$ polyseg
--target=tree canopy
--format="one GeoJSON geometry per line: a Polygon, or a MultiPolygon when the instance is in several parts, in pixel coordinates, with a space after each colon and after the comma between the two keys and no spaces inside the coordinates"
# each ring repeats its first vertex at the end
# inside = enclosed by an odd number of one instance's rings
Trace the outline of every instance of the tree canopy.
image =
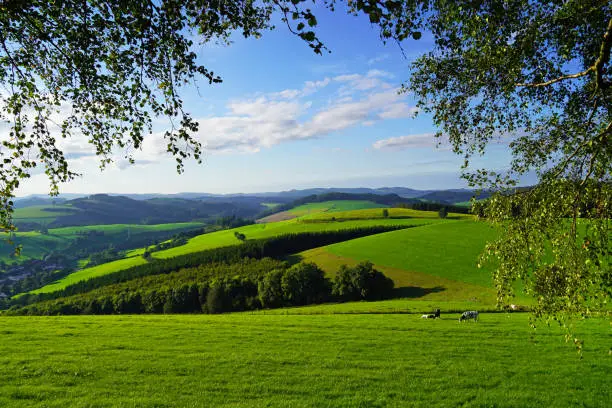
{"type": "MultiPolygon", "coordinates": [[[[367,15],[373,25],[380,28],[381,40],[402,43],[431,36],[435,47],[413,62],[403,90],[413,92],[422,111],[432,114],[438,138],[448,139],[455,152],[465,158],[464,176],[473,185],[497,191],[479,214],[504,225],[502,238],[490,244],[487,251],[497,262],[496,282],[501,303],[511,298],[515,281],[521,278],[538,301],[536,313],[589,312],[610,301],[612,291],[609,242],[611,149],[609,141],[612,132],[610,51],[612,44],[612,7],[608,0],[494,1],[397,0],[380,1],[352,0],[347,6],[350,13],[367,15]],[[473,157],[485,153],[491,143],[506,143],[514,158],[508,167],[469,170],[473,157]],[[522,176],[536,173],[538,185],[516,190],[522,176]]],[[[229,41],[230,32],[240,31],[245,37],[258,36],[271,27],[272,14],[280,13],[290,32],[302,38],[317,54],[326,49],[314,32],[318,21],[305,0],[220,1],[190,0],[131,1],[101,0],[52,2],[19,0],[0,3],[0,45],[1,119],[10,125],[9,140],[3,140],[0,161],[0,220],[5,229],[10,227],[11,198],[21,179],[27,178],[35,166],[44,166],[54,193],[58,184],[74,177],[56,139],[83,133],[90,141],[105,166],[118,148],[130,160],[132,151],[139,148],[154,116],[167,116],[174,122],[165,134],[168,152],[176,158],[179,172],[186,158],[200,159],[201,145],[191,136],[198,125],[184,109],[179,88],[201,77],[210,83],[221,82],[220,76],[198,64],[192,49],[194,34],[203,41],[229,41]],[[67,114],[52,132],[54,115],[62,108],[67,114]]],[[[333,10],[339,2],[328,0],[323,4],[333,10]]]]}
{"type": "Polygon", "coordinates": [[[464,176],[473,186],[490,188],[497,193],[485,203],[482,215],[503,226],[502,237],[488,245],[484,258],[496,262],[495,278],[500,303],[508,302],[513,295],[514,281],[523,280],[527,291],[537,299],[536,314],[555,315],[564,312],[589,314],[592,310],[605,310],[612,293],[612,272],[610,268],[609,224],[612,195],[611,189],[612,77],[610,54],[612,43],[612,6],[609,1],[589,0],[516,1],[443,1],[353,2],[354,9],[368,13],[372,22],[380,26],[382,39],[420,38],[422,32],[433,36],[434,48],[413,62],[409,79],[404,85],[404,90],[414,92],[423,111],[431,113],[438,128],[437,137],[449,140],[455,152],[465,157],[464,176]],[[491,143],[506,143],[514,158],[508,167],[469,170],[470,161],[476,155],[484,154],[491,143]],[[515,188],[525,174],[537,174],[538,184],[529,188],[515,188]]]}
{"type": "Polygon", "coordinates": [[[178,171],[182,172],[184,159],[193,158],[199,162],[202,152],[201,145],[193,136],[199,126],[184,108],[179,89],[201,78],[211,84],[222,82],[220,76],[197,62],[197,56],[192,49],[195,41],[229,43],[231,34],[237,32],[246,37],[258,37],[272,26],[270,20],[274,10],[281,12],[291,32],[301,38],[318,54],[325,48],[310,28],[316,24],[316,19],[309,9],[298,7],[289,1],[213,0],[170,0],[150,1],[90,0],[84,1],[8,0],[0,3],[0,117],[9,131],[0,148],[0,227],[11,229],[12,198],[21,181],[29,177],[35,167],[43,167],[50,180],[52,194],[58,192],[58,185],[76,177],[57,141],[83,135],[91,144],[103,167],[120,154],[133,163],[133,152],[140,148],[146,134],[151,133],[153,119],[160,116],[169,118],[171,125],[164,135],[169,153],[175,157],[178,171]]]}

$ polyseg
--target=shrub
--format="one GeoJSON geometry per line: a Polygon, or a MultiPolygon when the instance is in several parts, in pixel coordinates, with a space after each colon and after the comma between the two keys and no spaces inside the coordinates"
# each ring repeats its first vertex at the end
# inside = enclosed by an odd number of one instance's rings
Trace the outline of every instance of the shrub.
{"type": "Polygon", "coordinates": [[[281,278],[281,286],[285,302],[290,305],[301,305],[324,302],[329,296],[330,292],[330,284],[328,279],[324,277],[324,273],[315,263],[300,263],[293,266],[284,272],[281,278]]]}
{"type": "Polygon", "coordinates": [[[394,285],[393,281],[381,272],[373,268],[373,264],[368,261],[360,263],[352,268],[342,264],[334,279],[333,286],[333,295],[344,301],[359,300],[371,300],[382,299],[390,296],[394,285]]]}
{"type": "Polygon", "coordinates": [[[273,308],[280,307],[284,304],[283,297],[283,291],[281,285],[281,281],[284,271],[276,269],[269,272],[259,281],[258,288],[258,295],[262,306],[266,308],[273,308]]]}

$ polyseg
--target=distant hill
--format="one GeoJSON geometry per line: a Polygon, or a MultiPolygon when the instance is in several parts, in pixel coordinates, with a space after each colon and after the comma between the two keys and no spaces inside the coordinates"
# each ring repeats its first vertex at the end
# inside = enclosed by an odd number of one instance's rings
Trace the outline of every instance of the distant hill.
{"type": "Polygon", "coordinates": [[[64,198],[54,197],[44,196],[46,197],[34,196],[29,196],[25,197],[19,198],[14,199],[14,208],[22,208],[34,206],[52,206],[61,204],[65,203],[68,199],[64,198]]]}
{"type": "Polygon", "coordinates": [[[449,211],[464,213],[468,211],[467,208],[454,206],[451,203],[437,200],[424,200],[420,198],[408,198],[400,196],[397,194],[380,194],[364,193],[356,194],[336,192],[327,192],[329,193],[311,195],[297,199],[288,203],[282,204],[266,210],[259,215],[260,218],[266,217],[273,214],[287,211],[305,204],[344,200],[368,201],[388,207],[399,207],[430,211],[436,211],[443,207],[448,207],[449,211]]]}
{"type": "Polygon", "coordinates": [[[119,223],[156,224],[197,220],[204,221],[211,221],[217,218],[226,216],[251,217],[261,211],[264,207],[257,203],[247,203],[223,202],[209,203],[201,201],[178,198],[156,198],[145,200],[137,200],[122,196],[113,196],[102,194],[99,194],[67,201],[73,207],[82,210],[73,214],[59,217],[53,222],[52,227],[76,225],[111,224],[119,223]]]}
{"type": "MultiPolygon", "coordinates": [[[[468,201],[475,195],[475,191],[466,189],[462,190],[443,190],[431,192],[418,197],[423,200],[426,200],[436,202],[453,204],[468,201]]],[[[478,197],[480,199],[484,199],[489,197],[491,193],[487,191],[483,191],[478,197]]]]}
{"type": "Polygon", "coordinates": [[[227,198],[220,198],[201,200],[162,197],[143,200],[138,200],[122,196],[116,196],[104,194],[97,194],[70,200],[63,200],[58,203],[37,197],[31,197],[20,201],[21,205],[16,209],[14,220],[21,231],[38,230],[43,225],[47,228],[51,228],[105,224],[158,224],[195,221],[209,223],[223,217],[252,218],[267,208],[261,204],[262,199],[246,198],[235,199],[227,198]],[[25,204],[38,204],[21,207],[25,204]]]}
{"type": "MultiPolygon", "coordinates": [[[[231,216],[246,218],[257,218],[287,210],[303,204],[327,201],[344,200],[364,200],[387,206],[401,206],[424,210],[434,210],[441,205],[464,204],[474,195],[474,191],[465,189],[435,190],[419,190],[403,187],[383,187],[381,188],[321,188],[242,194],[215,194],[191,192],[172,194],[97,194],[85,196],[77,194],[66,194],[56,197],[50,197],[46,195],[33,195],[15,199],[15,207],[20,209],[35,206],[39,206],[39,218],[45,218],[48,227],[52,227],[120,223],[134,223],[147,224],[198,221],[208,222],[217,218],[231,216]],[[43,217],[44,211],[53,211],[56,206],[69,206],[75,210],[69,214],[47,214],[43,217]],[[420,203],[428,203],[426,207],[418,207],[420,203]],[[273,209],[269,208],[271,203],[276,205],[273,209]]],[[[39,219],[28,220],[20,217],[21,229],[36,229],[36,223],[43,222],[39,219]]],[[[486,192],[479,197],[485,198],[490,195],[486,192]]]]}

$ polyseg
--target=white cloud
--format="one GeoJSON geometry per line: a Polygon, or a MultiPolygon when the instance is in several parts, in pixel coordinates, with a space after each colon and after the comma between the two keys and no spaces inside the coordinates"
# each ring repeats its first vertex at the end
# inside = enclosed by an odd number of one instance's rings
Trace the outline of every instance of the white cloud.
{"type": "Polygon", "coordinates": [[[384,111],[379,114],[379,118],[383,119],[413,118],[419,111],[418,107],[413,106],[409,106],[407,103],[401,102],[393,104],[387,106],[384,111]]]}
{"type": "Polygon", "coordinates": [[[434,148],[440,140],[435,138],[434,133],[423,133],[421,134],[414,134],[397,137],[393,137],[376,141],[372,146],[374,149],[383,150],[400,150],[412,148],[434,148]]]}
{"type": "Polygon", "coordinates": [[[368,77],[378,77],[388,78],[392,78],[396,77],[392,74],[378,69],[372,69],[371,71],[370,69],[366,75],[368,77]]]}
{"type": "Polygon", "coordinates": [[[385,53],[370,59],[367,61],[368,65],[372,65],[383,61],[389,58],[390,56],[389,54],[385,53]]]}
{"type": "MultiPolygon", "coordinates": [[[[304,82],[302,86],[247,98],[240,98],[227,102],[225,114],[199,118],[199,131],[193,136],[199,140],[208,152],[222,153],[255,152],[281,143],[325,137],[330,134],[357,126],[371,126],[382,120],[411,117],[417,109],[406,104],[407,96],[398,94],[397,90],[382,80],[391,76],[384,71],[372,69],[365,74],[347,74],[304,82]],[[327,89],[323,98],[319,94],[323,89],[327,89]]],[[[144,165],[159,162],[160,158],[167,158],[167,141],[163,137],[163,132],[158,132],[145,136],[139,150],[115,149],[114,166],[120,169],[127,167],[126,155],[132,154],[137,164],[144,165]]],[[[88,166],[98,162],[93,145],[80,133],[75,132],[70,139],[59,139],[58,144],[72,163],[88,166]]],[[[60,113],[65,117],[70,113],[65,106],[60,113]]]]}
{"type": "Polygon", "coordinates": [[[389,115],[389,106],[396,111],[400,110],[396,105],[402,105],[402,112],[412,109],[403,103],[404,95],[399,95],[395,89],[370,92],[355,98],[340,97],[332,100],[327,106],[316,109],[308,101],[280,101],[264,96],[252,100],[234,101],[228,104],[228,115],[201,119],[198,137],[210,152],[256,152],[263,148],[290,141],[320,138],[334,132],[360,125],[371,125],[389,115]]]}

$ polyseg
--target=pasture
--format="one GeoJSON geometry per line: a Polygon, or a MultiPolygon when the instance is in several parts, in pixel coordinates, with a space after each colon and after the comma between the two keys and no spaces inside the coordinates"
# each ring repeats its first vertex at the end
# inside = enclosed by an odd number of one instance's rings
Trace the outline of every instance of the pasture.
{"type": "Polygon", "coordinates": [[[401,230],[343,242],[327,246],[323,251],[311,250],[300,254],[304,260],[318,262],[329,267],[333,265],[333,257],[324,258],[326,253],[339,257],[340,264],[346,259],[357,261],[369,260],[378,266],[385,266],[402,270],[418,272],[450,280],[488,287],[492,285],[491,270],[487,268],[478,269],[478,257],[487,242],[496,236],[496,231],[486,223],[470,221],[451,221],[424,226],[416,229],[401,230]]]}
{"type": "Polygon", "coordinates": [[[153,256],[157,258],[169,258],[197,251],[238,244],[241,242],[235,237],[234,233],[239,232],[245,235],[247,239],[263,239],[285,234],[325,231],[333,231],[345,229],[383,225],[397,225],[418,226],[430,224],[433,221],[426,219],[406,219],[398,220],[387,219],[383,220],[363,220],[340,222],[312,223],[303,223],[298,220],[291,220],[265,224],[254,224],[227,230],[218,231],[200,235],[189,240],[187,244],[177,247],[153,253],[153,256]]]}
{"type": "Polygon", "coordinates": [[[297,206],[289,210],[276,213],[257,220],[258,223],[271,223],[288,220],[296,218],[306,218],[316,214],[325,213],[332,213],[368,209],[384,208],[384,205],[365,200],[337,200],[333,201],[310,203],[297,206]]]}
{"type": "MultiPolygon", "coordinates": [[[[303,216],[302,219],[308,220],[325,221],[329,221],[333,219],[338,220],[380,219],[387,218],[416,218],[439,219],[438,212],[432,211],[421,211],[412,209],[400,208],[387,208],[388,213],[388,217],[384,217],[382,208],[370,208],[366,209],[360,209],[345,211],[320,212],[309,215],[303,216]]],[[[449,213],[446,219],[473,219],[472,215],[453,213],[449,213]]]]}
{"type": "Polygon", "coordinates": [[[69,205],[59,205],[55,206],[45,205],[38,205],[36,206],[32,206],[21,208],[16,208],[13,213],[13,221],[17,223],[20,222],[32,222],[46,224],[53,222],[58,216],[69,215],[81,210],[69,205]]]}
{"type": "Polygon", "coordinates": [[[583,359],[579,359],[572,345],[565,343],[559,327],[539,327],[536,333],[529,328],[526,314],[483,314],[478,323],[458,323],[458,315],[442,314],[442,319],[425,320],[414,314],[281,316],[239,314],[229,315],[196,315],[33,317],[0,317],[0,407],[81,407],[90,406],[123,407],[217,406],[226,407],[281,406],[304,407],[377,407],[400,406],[428,407],[471,406],[524,407],[578,406],[607,407],[611,399],[612,359],[608,354],[610,334],[609,321],[594,319],[579,322],[577,330],[586,343],[583,359]]]}
{"type": "MultiPolygon", "coordinates": [[[[496,236],[497,232],[486,223],[471,221],[448,221],[424,226],[419,228],[395,231],[356,239],[305,251],[290,257],[291,261],[301,261],[314,262],[329,274],[333,275],[343,263],[352,267],[359,262],[369,260],[383,273],[395,281],[395,297],[428,302],[444,310],[453,309],[456,302],[473,305],[477,308],[494,309],[497,300],[492,278],[493,265],[484,265],[478,268],[478,259],[484,248],[485,244],[496,236]]],[[[516,303],[528,306],[533,300],[522,293],[521,285],[516,283],[516,303]]]]}
{"type": "Polygon", "coordinates": [[[289,212],[296,216],[301,216],[309,214],[325,212],[336,212],[357,210],[377,208],[383,208],[387,206],[370,201],[364,200],[337,200],[335,201],[329,201],[305,204],[292,208],[289,212]]]}
{"type": "Polygon", "coordinates": [[[12,258],[14,247],[5,242],[0,242],[0,260],[10,263],[24,259],[39,259],[51,251],[66,249],[78,239],[93,231],[103,235],[105,241],[112,242],[118,240],[127,239],[131,236],[135,236],[141,234],[165,232],[179,232],[200,227],[204,224],[197,222],[188,222],[184,223],[172,223],[152,225],[126,224],[92,225],[87,226],[67,227],[49,229],[47,233],[43,234],[37,231],[19,232],[15,233],[12,239],[14,243],[23,245],[20,258],[12,258]]]}

